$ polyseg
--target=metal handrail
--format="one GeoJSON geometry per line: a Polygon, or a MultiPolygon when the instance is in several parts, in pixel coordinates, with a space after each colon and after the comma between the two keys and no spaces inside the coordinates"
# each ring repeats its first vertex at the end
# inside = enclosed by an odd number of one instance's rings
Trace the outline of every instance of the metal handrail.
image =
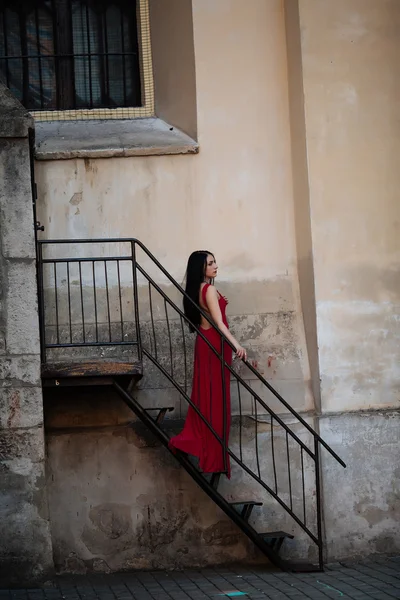
{"type": "MultiPolygon", "coordinates": [[[[207,313],[189,296],[178,282],[174,279],[157,259],[147,248],[141,241],[136,238],[98,238],[96,239],[82,239],[70,240],[66,239],[54,240],[38,240],[38,244],[43,245],[81,243],[126,243],[137,244],[147,255],[176,288],[184,296],[198,309],[200,313],[220,335],[224,342],[230,346],[235,352],[236,349],[219,328],[215,324],[207,313]]],[[[242,359],[245,364],[249,369],[268,389],[283,405],[292,415],[296,417],[299,421],[343,467],[347,467],[345,463],[315,431],[268,382],[254,367],[251,363],[242,359]]],[[[131,260],[132,256],[124,256],[120,257],[99,257],[83,258],[43,259],[42,263],[67,262],[80,262],[124,260],[131,260]]],[[[168,298],[157,285],[157,291],[161,294],[168,298]]],[[[199,330],[195,325],[191,324],[200,335],[205,339],[199,330]]],[[[180,310],[175,304],[174,309],[180,310]]],[[[231,368],[232,374],[237,375],[231,368]]],[[[250,393],[255,393],[252,389],[250,393]]],[[[144,270],[140,270],[144,274],[144,270]]],[[[214,351],[216,350],[210,345],[214,351]]]]}

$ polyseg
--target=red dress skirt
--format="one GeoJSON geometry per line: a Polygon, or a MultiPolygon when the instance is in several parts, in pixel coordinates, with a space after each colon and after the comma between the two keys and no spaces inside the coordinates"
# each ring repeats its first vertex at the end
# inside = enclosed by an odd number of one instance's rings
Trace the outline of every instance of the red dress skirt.
{"type": "MultiPolygon", "coordinates": [[[[224,433],[224,420],[226,445],[228,446],[231,416],[230,385],[230,371],[225,366],[222,373],[221,361],[201,336],[197,335],[195,346],[193,380],[191,400],[206,420],[223,441],[224,433]]],[[[170,439],[169,446],[199,458],[199,467],[204,473],[225,472],[230,478],[230,466],[229,455],[225,452],[226,460],[224,466],[224,455],[223,446],[200,416],[196,412],[193,407],[189,405],[187,416],[182,432],[176,436],[170,439]]],[[[200,326],[200,331],[220,354],[222,344],[220,334],[212,327],[205,329],[200,326]]],[[[223,296],[219,295],[219,303],[224,324],[228,327],[225,313],[228,302],[223,296]]],[[[225,362],[230,365],[232,361],[232,349],[225,342],[223,352],[225,362]]],[[[205,284],[202,290],[203,301],[206,306],[206,292],[210,284],[205,284]]]]}

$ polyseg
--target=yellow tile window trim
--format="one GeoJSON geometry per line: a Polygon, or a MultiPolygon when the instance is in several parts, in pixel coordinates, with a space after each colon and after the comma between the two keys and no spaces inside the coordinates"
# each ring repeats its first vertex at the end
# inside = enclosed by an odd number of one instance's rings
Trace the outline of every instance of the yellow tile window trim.
{"type": "Polygon", "coordinates": [[[87,109],[56,111],[32,111],[31,113],[35,120],[39,122],[47,121],[90,120],[126,119],[152,117],[155,113],[154,102],[154,87],[151,46],[150,30],[149,7],[148,0],[139,0],[139,14],[138,23],[139,29],[138,33],[140,49],[140,67],[141,73],[143,106],[139,107],[124,107],[112,109],[87,109]]]}

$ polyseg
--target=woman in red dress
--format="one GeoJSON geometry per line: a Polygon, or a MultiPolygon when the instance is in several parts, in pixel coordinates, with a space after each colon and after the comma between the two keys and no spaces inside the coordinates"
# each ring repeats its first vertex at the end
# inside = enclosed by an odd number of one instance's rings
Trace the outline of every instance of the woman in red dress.
{"type": "MultiPolygon", "coordinates": [[[[220,360],[201,335],[197,335],[195,346],[193,380],[191,400],[207,422],[205,423],[193,407],[189,406],[186,420],[182,432],[170,440],[169,445],[171,449],[177,449],[199,458],[199,467],[205,473],[224,473],[230,478],[230,460],[227,452],[225,464],[223,446],[207,425],[209,423],[220,438],[224,439],[224,419],[226,446],[228,446],[231,415],[230,398],[230,373],[227,367],[222,368],[220,360]]],[[[196,251],[191,254],[188,261],[186,276],[186,294],[207,313],[215,325],[235,347],[237,358],[247,359],[246,352],[230,333],[225,313],[228,302],[216,289],[213,285],[218,269],[214,255],[207,251],[196,251]]],[[[198,309],[185,296],[184,301],[185,314],[193,325],[197,327],[214,348],[220,353],[222,348],[222,342],[220,334],[200,313],[198,309]]],[[[225,341],[223,345],[223,354],[225,362],[230,365],[232,360],[232,350],[225,341]]],[[[190,326],[192,332],[197,331],[190,326]]]]}

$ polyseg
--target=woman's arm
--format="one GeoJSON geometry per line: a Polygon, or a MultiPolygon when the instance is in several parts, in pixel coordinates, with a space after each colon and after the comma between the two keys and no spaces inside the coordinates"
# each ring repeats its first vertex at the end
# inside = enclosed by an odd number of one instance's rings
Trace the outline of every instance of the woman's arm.
{"type": "Polygon", "coordinates": [[[223,322],[222,316],[219,304],[217,291],[214,287],[210,285],[207,289],[206,294],[206,299],[208,308],[211,316],[213,320],[216,325],[230,342],[232,343],[236,350],[236,354],[239,358],[243,359],[247,359],[247,355],[246,351],[238,342],[230,332],[223,322]]]}

